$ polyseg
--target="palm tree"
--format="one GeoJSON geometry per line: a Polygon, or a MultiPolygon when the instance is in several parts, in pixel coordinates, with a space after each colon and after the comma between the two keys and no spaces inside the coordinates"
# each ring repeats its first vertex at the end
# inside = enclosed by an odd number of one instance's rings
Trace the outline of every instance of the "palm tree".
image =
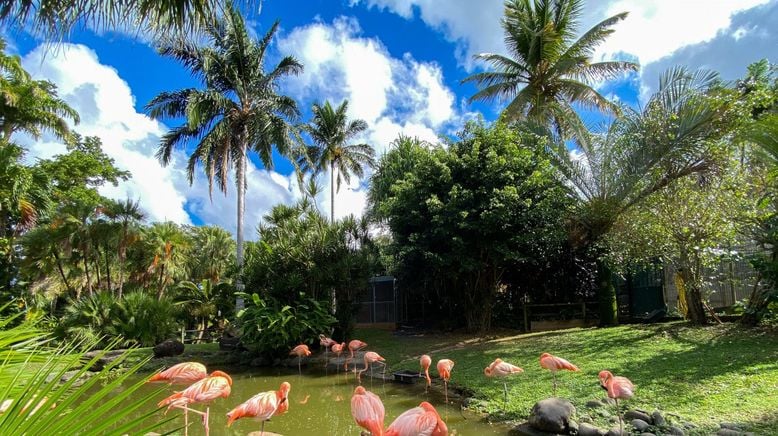
{"type": "Polygon", "coordinates": [[[141,233],[138,224],[145,219],[145,215],[139,205],[138,201],[133,202],[130,198],[123,201],[115,202],[105,209],[104,213],[116,223],[119,224],[121,230],[118,243],[119,271],[119,280],[117,292],[118,299],[122,299],[125,277],[125,266],[127,255],[127,248],[139,240],[141,233]]]}
{"type": "Polygon", "coordinates": [[[157,288],[157,296],[159,300],[163,299],[167,287],[176,280],[183,278],[186,272],[186,261],[189,254],[190,242],[183,230],[173,222],[166,222],[162,223],[156,223],[144,229],[143,239],[145,247],[144,251],[148,257],[147,262],[147,273],[155,282],[154,284],[157,288]]]}
{"type": "Polygon", "coordinates": [[[198,340],[202,340],[203,335],[209,324],[215,322],[220,314],[225,313],[221,310],[226,306],[226,298],[233,289],[229,283],[223,282],[215,282],[208,279],[203,279],[199,284],[189,281],[182,281],[177,286],[178,293],[176,299],[176,304],[182,306],[186,309],[185,313],[197,320],[198,340]]]}
{"type": "Polygon", "coordinates": [[[617,14],[598,23],[576,40],[576,33],[583,8],[583,0],[506,0],[505,15],[502,21],[509,56],[493,53],[484,53],[474,56],[490,65],[494,70],[474,74],[464,79],[463,83],[474,82],[480,89],[469,101],[510,101],[501,114],[508,121],[530,119],[545,125],[552,125],[556,133],[566,135],[582,135],[586,129],[571,104],[576,104],[589,109],[596,109],[610,113],[618,113],[618,107],[590,86],[593,81],[615,78],[627,71],[638,69],[638,65],[631,62],[616,61],[592,62],[591,57],[594,51],[613,31],[612,27],[626,17],[627,13],[617,14]]]}
{"type": "Polygon", "coordinates": [[[192,228],[192,244],[193,248],[188,267],[190,277],[196,280],[206,279],[216,283],[220,282],[228,271],[233,267],[235,259],[235,242],[230,233],[221,227],[215,226],[202,226],[192,228]]]}
{"type": "Polygon", "coordinates": [[[653,193],[661,190],[680,178],[709,170],[716,165],[716,141],[729,134],[727,120],[729,115],[726,106],[708,93],[717,82],[717,74],[708,72],[691,73],[680,67],[668,71],[661,77],[658,91],[652,96],[642,111],[628,110],[614,121],[604,132],[590,134],[578,139],[576,148],[571,151],[563,141],[549,147],[550,154],[563,182],[578,205],[572,218],[571,239],[574,244],[594,255],[596,261],[602,324],[617,323],[616,293],[611,281],[611,273],[606,259],[608,251],[601,240],[611,229],[619,216],[653,193]]]}
{"type": "Polygon", "coordinates": [[[226,193],[230,169],[234,164],[236,171],[237,199],[236,262],[239,270],[243,263],[243,227],[246,180],[246,154],[251,150],[257,153],[266,169],[271,169],[273,146],[284,156],[292,151],[291,127],[288,121],[300,115],[294,99],[278,94],[279,80],[289,75],[296,75],[302,72],[303,66],[291,56],[284,57],[272,70],[266,72],[264,67],[267,50],[278,28],[277,21],[260,41],[250,37],[243,18],[235,8],[230,5],[221,20],[204,28],[204,35],[210,42],[210,46],[199,46],[191,41],[180,38],[163,43],[159,53],[181,61],[194,76],[200,78],[206,89],[186,89],[158,94],[146,107],[153,118],[187,118],[185,123],[171,130],[162,138],[157,155],[164,165],[169,165],[174,148],[194,142],[196,145],[189,159],[188,174],[191,184],[198,164],[204,165],[211,190],[215,181],[220,189],[226,193]]]}
{"type": "Polygon", "coordinates": [[[329,169],[331,178],[331,221],[334,222],[335,193],[339,190],[342,181],[350,183],[352,173],[359,178],[363,177],[365,165],[371,168],[375,166],[375,153],[372,147],[366,144],[347,144],[348,141],[368,129],[367,123],[363,120],[359,119],[349,121],[347,116],[348,102],[347,100],[334,109],[328,101],[323,105],[314,104],[312,109],[313,115],[313,120],[302,128],[311,138],[314,144],[307,147],[307,159],[300,160],[300,165],[303,170],[311,169],[315,173],[329,169]]]}

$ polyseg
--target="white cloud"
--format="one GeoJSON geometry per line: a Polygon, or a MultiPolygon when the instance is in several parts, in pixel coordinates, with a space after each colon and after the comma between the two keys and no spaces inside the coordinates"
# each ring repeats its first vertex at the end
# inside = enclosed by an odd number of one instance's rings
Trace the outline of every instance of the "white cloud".
{"type": "MultiPolygon", "coordinates": [[[[108,186],[101,188],[102,194],[115,199],[136,198],[152,221],[169,220],[180,223],[192,223],[187,210],[208,224],[217,224],[233,232],[236,228],[235,184],[230,184],[227,197],[215,190],[211,204],[206,178],[197,173],[194,185],[190,187],[186,178],[186,155],[180,150],[174,153],[171,165],[163,167],[154,156],[160,136],[167,130],[164,125],[136,111],[134,98],[128,85],[112,67],[101,64],[95,52],[83,45],[63,44],[55,50],[40,46],[23,57],[23,65],[35,77],[49,80],[57,85],[59,95],[81,114],[81,122],[75,129],[84,136],[100,136],[105,152],[115,160],[117,166],[132,172],[132,178],[116,187],[108,186]]],[[[244,233],[249,240],[255,237],[254,230],[261,216],[277,203],[293,201],[297,197],[296,188],[290,177],[258,169],[250,163],[247,169],[248,184],[244,233]]],[[[65,151],[64,145],[53,142],[36,142],[27,140],[31,158],[46,158],[65,151]]]]}

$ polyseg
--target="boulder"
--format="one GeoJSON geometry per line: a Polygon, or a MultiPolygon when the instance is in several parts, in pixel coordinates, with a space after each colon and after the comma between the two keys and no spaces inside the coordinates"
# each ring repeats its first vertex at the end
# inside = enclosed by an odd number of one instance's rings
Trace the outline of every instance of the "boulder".
{"type": "Polygon", "coordinates": [[[594,409],[603,407],[604,405],[601,401],[597,400],[590,400],[585,403],[585,407],[594,409]]]}
{"type": "Polygon", "coordinates": [[[742,430],[739,424],[731,423],[727,422],[723,422],[719,424],[720,428],[725,429],[736,430],[740,431],[742,430]]]}
{"type": "Polygon", "coordinates": [[[632,419],[631,422],[632,426],[637,430],[642,432],[646,430],[650,427],[649,423],[641,419],[632,419]]]}
{"type": "Polygon", "coordinates": [[[557,433],[551,433],[540,430],[533,427],[527,422],[525,422],[513,428],[509,433],[509,435],[514,436],[553,436],[557,433]]]}
{"type": "Polygon", "coordinates": [[[177,340],[167,340],[158,344],[153,348],[154,356],[158,358],[165,357],[170,357],[179,355],[183,353],[184,349],[184,344],[177,340]]]}
{"type": "Polygon", "coordinates": [[[624,416],[625,421],[629,421],[634,419],[638,419],[650,424],[653,422],[651,416],[641,411],[637,410],[630,410],[625,413],[624,416]]]}
{"type": "Polygon", "coordinates": [[[666,425],[666,421],[660,411],[656,410],[651,414],[651,417],[653,421],[653,425],[662,427],[666,425]]]}
{"type": "Polygon", "coordinates": [[[569,401],[558,398],[549,398],[540,401],[534,405],[530,413],[529,424],[536,429],[548,432],[557,433],[568,433],[570,427],[569,423],[572,416],[575,412],[575,408],[569,401]]]}
{"type": "Polygon", "coordinates": [[[615,428],[611,428],[606,434],[606,436],[626,436],[629,434],[626,432],[620,432],[619,428],[617,427],[613,427],[615,428]]]}
{"type": "Polygon", "coordinates": [[[606,432],[592,425],[584,423],[580,423],[578,431],[578,436],[605,436],[606,432]]]}
{"type": "Polygon", "coordinates": [[[679,436],[685,436],[685,434],[684,430],[680,428],[675,426],[671,426],[668,431],[670,435],[679,436]]]}
{"type": "Polygon", "coordinates": [[[754,433],[744,432],[740,430],[735,430],[727,428],[722,428],[715,434],[718,436],[750,436],[754,433]]]}

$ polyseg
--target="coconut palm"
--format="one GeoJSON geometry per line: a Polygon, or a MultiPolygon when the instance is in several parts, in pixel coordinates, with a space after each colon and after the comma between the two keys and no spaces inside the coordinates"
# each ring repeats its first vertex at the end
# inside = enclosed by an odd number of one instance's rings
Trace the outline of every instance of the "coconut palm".
{"type": "Polygon", "coordinates": [[[474,82],[480,90],[470,98],[470,102],[495,100],[510,102],[501,114],[508,122],[528,118],[546,125],[553,125],[556,133],[581,135],[586,130],[572,105],[614,113],[618,113],[618,107],[594,89],[591,84],[596,81],[614,78],[629,70],[637,70],[638,65],[632,62],[616,61],[592,62],[591,58],[595,49],[613,32],[613,26],[626,17],[627,13],[617,14],[598,23],[575,40],[583,5],[583,0],[506,0],[505,15],[502,21],[508,55],[493,53],[477,54],[475,58],[488,64],[493,70],[474,74],[464,79],[463,83],[474,82]]]}
{"type": "Polygon", "coordinates": [[[174,149],[195,143],[188,165],[188,176],[191,184],[198,164],[203,164],[211,189],[214,183],[226,193],[230,169],[234,165],[237,187],[237,239],[236,262],[239,269],[243,262],[243,226],[245,199],[247,152],[255,151],[267,170],[273,168],[272,154],[274,146],[281,155],[289,155],[292,149],[290,120],[299,115],[295,100],[278,93],[278,82],[284,77],[301,73],[303,66],[291,56],[285,57],[267,73],[265,66],[267,50],[278,28],[277,21],[259,41],[250,37],[243,18],[235,8],[230,6],[221,20],[204,28],[204,35],[211,44],[200,46],[189,40],[180,38],[162,43],[160,54],[179,60],[205,85],[205,89],[186,89],[158,94],[146,107],[153,118],[186,118],[185,123],[171,130],[162,137],[157,156],[165,166],[170,163],[174,149]]]}
{"type": "Polygon", "coordinates": [[[119,271],[119,281],[117,291],[118,298],[122,298],[125,279],[125,266],[127,255],[127,248],[139,240],[141,235],[139,223],[145,219],[145,215],[139,205],[139,201],[126,200],[112,203],[103,212],[116,223],[120,226],[118,245],[119,271]]]}
{"type": "Polygon", "coordinates": [[[363,120],[359,119],[349,121],[347,115],[348,101],[344,100],[337,108],[333,108],[328,100],[324,105],[314,104],[312,109],[313,115],[312,121],[302,128],[311,138],[314,144],[307,147],[307,159],[301,160],[300,165],[303,170],[310,169],[315,173],[329,169],[331,180],[331,221],[334,221],[335,194],[339,191],[342,181],[350,183],[352,173],[359,178],[364,177],[364,166],[375,167],[375,153],[372,147],[366,144],[346,144],[353,138],[368,129],[367,123],[363,120]]]}
{"type": "Polygon", "coordinates": [[[716,164],[716,141],[728,135],[727,110],[723,103],[707,94],[717,82],[716,73],[704,72],[691,73],[683,68],[675,68],[668,71],[661,77],[658,89],[642,110],[627,110],[602,132],[589,134],[579,139],[572,152],[563,141],[549,147],[553,163],[578,205],[572,219],[571,240],[580,248],[593,250],[596,259],[602,324],[613,324],[617,322],[615,290],[611,282],[611,274],[606,261],[607,249],[601,244],[603,236],[609,232],[620,215],[648,196],[666,187],[679,178],[709,170],[716,164]]]}

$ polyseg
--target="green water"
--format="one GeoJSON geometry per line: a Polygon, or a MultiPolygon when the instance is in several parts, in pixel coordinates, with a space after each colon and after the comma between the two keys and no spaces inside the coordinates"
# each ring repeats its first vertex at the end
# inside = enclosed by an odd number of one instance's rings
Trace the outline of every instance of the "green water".
{"type": "MultiPolygon", "coordinates": [[[[260,429],[260,422],[246,418],[236,421],[230,428],[226,428],[226,412],[259,392],[278,389],[281,382],[288,381],[292,386],[289,397],[290,407],[287,413],[273,418],[265,426],[265,431],[290,436],[301,435],[360,435],[360,430],[350,415],[350,400],[357,383],[353,375],[319,373],[298,375],[296,370],[251,368],[250,370],[237,370],[227,371],[234,380],[230,398],[217,400],[210,405],[210,421],[211,435],[244,435],[260,429]]],[[[434,405],[448,426],[451,435],[505,435],[509,432],[506,427],[485,423],[480,416],[465,412],[463,416],[458,403],[446,406],[442,393],[425,394],[423,384],[408,385],[363,378],[363,386],[380,396],[385,406],[387,426],[400,414],[406,410],[419,405],[420,401],[428,401],[434,405]]],[[[184,424],[183,412],[173,409],[168,413],[177,417],[173,423],[156,431],[162,434],[184,424]]],[[[198,416],[190,414],[189,435],[204,435],[204,429],[198,416]]],[[[158,389],[161,385],[145,385],[137,395],[146,394],[158,389]]],[[[152,403],[145,408],[137,412],[136,416],[154,409],[156,404],[152,403]]],[[[197,410],[205,410],[203,405],[194,405],[197,410]]],[[[169,387],[171,393],[180,387],[169,387]]],[[[159,400],[167,395],[161,394],[159,400]]],[[[129,381],[137,382],[138,378],[129,381]]]]}

